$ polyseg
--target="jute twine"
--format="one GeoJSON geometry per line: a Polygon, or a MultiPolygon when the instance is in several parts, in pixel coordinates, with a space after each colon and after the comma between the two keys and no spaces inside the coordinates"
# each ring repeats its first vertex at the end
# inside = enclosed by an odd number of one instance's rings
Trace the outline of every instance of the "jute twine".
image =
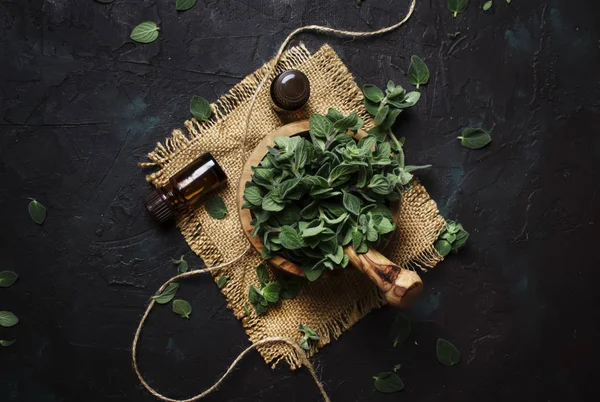
{"type": "MultiPolygon", "coordinates": [[[[132,359],[135,372],[143,386],[156,397],[164,401],[189,402],[198,400],[216,390],[244,356],[253,349],[257,349],[266,361],[274,365],[283,359],[293,368],[306,366],[318,387],[325,401],[330,401],[308,358],[318,348],[330,342],[332,337],[336,338],[373,308],[382,306],[386,302],[376,288],[358,272],[348,271],[341,275],[318,281],[304,288],[297,298],[271,309],[265,316],[245,316],[244,307],[248,283],[258,281],[246,277],[247,273],[253,274],[260,257],[247,243],[236,214],[234,185],[229,187],[222,194],[231,215],[222,221],[210,220],[203,208],[192,208],[181,216],[178,225],[190,247],[211,267],[187,272],[171,278],[159,288],[160,293],[173,281],[205,273],[229,275],[230,279],[221,291],[228,298],[228,306],[243,323],[252,342],[234,361],[213,386],[192,398],[180,400],[166,397],[150,386],[143,377],[137,362],[137,347],[143,326],[155,303],[151,298],[135,333],[132,348],[132,359]],[[322,339],[308,354],[298,346],[296,326],[303,322],[317,330],[322,339]],[[310,318],[325,314],[329,316],[327,321],[311,322],[310,318]],[[324,311],[320,306],[331,306],[330,311],[324,311]],[[271,336],[267,334],[283,334],[286,336],[271,336]]],[[[297,68],[306,73],[315,90],[303,111],[292,118],[306,118],[313,112],[324,113],[327,107],[335,107],[345,114],[355,111],[364,119],[366,128],[373,127],[372,118],[367,114],[362,103],[362,95],[344,65],[329,47],[325,46],[312,57],[302,45],[286,52],[285,48],[296,35],[310,31],[358,38],[383,34],[396,29],[405,23],[414,11],[416,0],[413,0],[405,17],[397,24],[372,32],[354,32],[313,25],[298,28],[288,35],[274,58],[266,65],[237,85],[213,105],[213,118],[201,123],[194,119],[184,122],[188,132],[187,136],[179,130],[174,130],[172,136],[148,155],[151,162],[141,163],[140,166],[160,166],[160,170],[146,177],[156,186],[164,185],[169,178],[203,152],[211,151],[225,170],[230,180],[239,179],[242,167],[247,155],[264,135],[282,123],[270,108],[267,95],[261,91],[266,83],[277,73],[286,69],[297,68]],[[260,129],[250,125],[253,117],[261,122],[260,129]],[[329,82],[325,82],[323,76],[329,76],[329,82]],[[262,106],[254,111],[257,102],[262,106]]],[[[425,269],[433,267],[441,258],[432,245],[445,221],[423,187],[415,181],[412,189],[402,195],[399,230],[386,253],[394,261],[405,267],[425,269]]]]}

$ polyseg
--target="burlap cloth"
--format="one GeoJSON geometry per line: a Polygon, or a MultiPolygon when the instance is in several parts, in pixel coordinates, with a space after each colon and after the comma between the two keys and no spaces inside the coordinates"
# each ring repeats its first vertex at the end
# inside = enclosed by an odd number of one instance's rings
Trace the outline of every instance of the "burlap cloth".
{"type": "MultiPolygon", "coordinates": [[[[158,171],[147,176],[147,180],[156,186],[164,185],[170,177],[201,154],[210,151],[226,172],[230,184],[221,193],[229,212],[225,219],[217,220],[210,217],[201,205],[184,213],[178,220],[178,226],[192,250],[209,266],[233,259],[248,247],[248,242],[241,228],[236,203],[236,190],[245,160],[263,136],[282,125],[282,121],[271,108],[268,90],[263,89],[257,98],[248,132],[244,140],[244,125],[250,101],[258,84],[267,71],[264,65],[253,74],[245,78],[213,105],[213,117],[207,122],[186,121],[187,134],[177,129],[147,157],[152,161],[140,165],[160,167],[158,171]]],[[[214,276],[229,275],[229,280],[221,290],[227,299],[228,306],[242,323],[251,341],[256,342],[266,337],[281,336],[299,340],[298,324],[303,323],[316,330],[321,338],[310,354],[337,338],[373,309],[384,305],[385,301],[381,294],[365,275],[350,267],[339,275],[321,279],[305,286],[295,299],[282,301],[261,317],[253,312],[247,317],[243,306],[248,302],[248,289],[250,284],[259,285],[254,269],[263,261],[257,252],[251,250],[238,262],[225,268],[214,276]]],[[[311,86],[311,97],[306,107],[295,118],[308,118],[312,112],[325,113],[330,106],[336,108],[345,114],[355,111],[364,119],[366,128],[372,127],[374,122],[364,109],[362,93],[344,64],[329,45],[325,45],[313,55],[301,44],[286,51],[277,68],[278,72],[293,68],[303,71],[309,78],[311,86]]],[[[403,194],[399,227],[383,254],[403,267],[425,270],[432,267],[442,259],[432,246],[444,223],[434,202],[423,187],[415,181],[414,187],[403,194]]],[[[283,359],[294,369],[300,366],[300,357],[285,344],[268,344],[258,349],[267,363],[274,366],[283,359]]]]}

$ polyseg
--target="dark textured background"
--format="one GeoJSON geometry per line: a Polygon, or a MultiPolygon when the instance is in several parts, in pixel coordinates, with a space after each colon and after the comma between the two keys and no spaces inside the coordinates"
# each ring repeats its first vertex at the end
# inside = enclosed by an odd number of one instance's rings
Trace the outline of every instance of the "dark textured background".
{"type": "MultiPolygon", "coordinates": [[[[599,74],[600,68],[599,6],[597,1],[496,0],[492,12],[481,12],[482,1],[472,1],[467,12],[453,19],[443,0],[419,0],[414,18],[402,29],[377,39],[355,40],[306,35],[301,37],[313,51],[326,40],[334,47],[359,82],[383,85],[389,77],[409,87],[405,76],[410,54],[420,55],[429,65],[432,77],[418,106],[403,116],[399,131],[406,136],[409,162],[435,165],[420,176],[445,215],[461,221],[472,234],[466,249],[424,276],[427,292],[411,312],[414,330],[408,342],[394,350],[387,334],[395,312],[387,308],[375,311],[313,359],[334,401],[574,401],[597,400],[597,298],[592,273],[598,269],[597,247],[600,218],[600,135],[599,74]],[[370,377],[399,363],[406,388],[399,396],[375,393],[370,377]],[[493,144],[482,151],[464,150],[455,138],[466,125],[492,129],[493,144]],[[435,341],[440,335],[460,347],[462,362],[448,369],[435,360],[435,341]]],[[[169,258],[185,254],[193,267],[199,264],[176,229],[160,231],[143,210],[140,197],[149,189],[136,162],[189,116],[188,101],[195,93],[212,101],[272,56],[279,44],[294,27],[315,23],[348,29],[369,30],[391,24],[404,16],[409,0],[366,0],[359,10],[353,0],[308,1],[282,0],[201,0],[188,12],[176,13],[173,1],[119,0],[108,6],[90,0],[0,1],[0,269],[15,269],[21,277],[13,287],[0,290],[0,310],[13,310],[22,321],[11,329],[0,328],[0,339],[18,339],[11,348],[0,348],[0,401],[153,401],[135,378],[130,361],[130,341],[145,304],[160,284],[176,272],[169,258]],[[161,25],[160,39],[149,45],[133,44],[128,37],[133,25],[152,19],[161,25]],[[44,227],[33,224],[27,213],[28,197],[35,197],[49,208],[44,227]]],[[[164,307],[155,309],[144,334],[140,362],[151,383],[170,397],[188,397],[208,387],[249,341],[213,282],[208,277],[185,281],[179,293],[193,304],[192,320],[183,320],[164,307]]],[[[209,401],[315,401],[319,395],[306,370],[291,372],[283,366],[273,371],[253,352],[209,401]]]]}

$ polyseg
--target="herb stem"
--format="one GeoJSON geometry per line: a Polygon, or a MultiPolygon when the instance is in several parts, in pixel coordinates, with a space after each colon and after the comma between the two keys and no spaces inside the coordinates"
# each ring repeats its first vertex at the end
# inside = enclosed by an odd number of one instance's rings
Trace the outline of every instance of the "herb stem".
{"type": "Polygon", "coordinates": [[[456,18],[458,13],[458,12],[455,11],[454,14],[454,18],[456,18]]]}

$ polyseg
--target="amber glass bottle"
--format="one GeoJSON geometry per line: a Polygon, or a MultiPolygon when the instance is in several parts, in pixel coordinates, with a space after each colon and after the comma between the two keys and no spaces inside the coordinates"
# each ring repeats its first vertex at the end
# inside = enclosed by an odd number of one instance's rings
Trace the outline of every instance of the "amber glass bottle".
{"type": "Polygon", "coordinates": [[[270,88],[270,92],[274,109],[279,112],[286,111],[294,111],[304,107],[310,96],[310,84],[306,75],[298,70],[287,70],[278,75],[273,81],[270,88]]]}
{"type": "Polygon", "coordinates": [[[144,203],[151,216],[162,224],[172,220],[182,207],[191,205],[205,198],[208,194],[225,186],[227,178],[224,172],[210,153],[205,153],[195,160],[172,177],[166,185],[155,189],[145,197],[144,203]]]}

